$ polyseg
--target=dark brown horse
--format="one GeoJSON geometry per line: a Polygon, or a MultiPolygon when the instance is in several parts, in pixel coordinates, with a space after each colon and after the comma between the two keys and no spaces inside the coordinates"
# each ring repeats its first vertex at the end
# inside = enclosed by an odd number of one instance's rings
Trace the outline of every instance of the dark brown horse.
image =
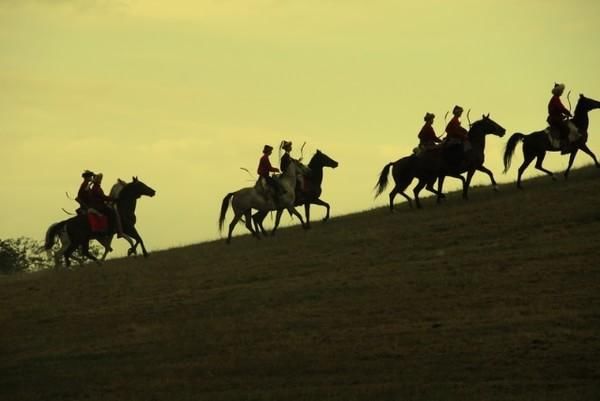
{"type": "Polygon", "coordinates": [[[393,200],[398,193],[404,196],[412,208],[412,203],[409,196],[403,193],[415,177],[420,181],[414,189],[415,202],[418,208],[422,208],[418,193],[424,188],[437,195],[438,201],[443,198],[443,183],[446,176],[454,177],[463,181],[463,198],[468,199],[468,190],[473,176],[476,171],[485,172],[489,176],[495,190],[497,185],[492,172],[483,165],[485,158],[485,135],[492,134],[501,137],[505,135],[505,129],[491,119],[488,114],[472,124],[469,130],[469,137],[470,149],[463,152],[461,147],[457,150],[443,146],[425,152],[418,156],[412,155],[390,163],[384,167],[375,186],[375,197],[379,196],[385,189],[388,183],[388,175],[391,167],[395,185],[389,195],[390,201],[390,212],[394,209],[393,200]],[[438,179],[438,190],[433,186],[438,179]],[[467,172],[466,180],[461,174],[467,172]]]}
{"type": "MultiPolygon", "coordinates": [[[[328,220],[330,216],[330,204],[320,199],[322,191],[323,171],[324,167],[337,168],[339,163],[318,149],[311,159],[308,165],[308,171],[304,177],[304,190],[302,191],[296,187],[295,206],[299,206],[304,205],[306,222],[304,228],[310,228],[310,205],[313,204],[322,206],[326,208],[326,215],[323,220],[324,222],[328,220]]],[[[259,211],[253,215],[253,219],[256,231],[260,230],[266,236],[266,231],[263,226],[264,219],[268,212],[263,211],[259,211]]],[[[275,224],[271,234],[273,235],[279,224],[275,224]]]]}
{"type": "MultiPolygon", "coordinates": [[[[77,249],[81,247],[83,255],[92,260],[97,261],[97,258],[89,252],[89,242],[94,239],[100,239],[104,237],[112,237],[117,231],[114,215],[109,217],[109,226],[107,232],[97,233],[91,231],[90,225],[86,214],[81,214],[54,224],[49,227],[46,233],[45,240],[45,249],[50,250],[54,244],[56,236],[62,232],[66,232],[69,245],[63,254],[66,266],[70,266],[70,258],[72,253],[77,249]]],[[[142,239],[135,227],[136,221],[136,217],[135,212],[137,200],[142,196],[154,197],[156,191],[134,177],[132,182],[125,184],[121,190],[118,198],[116,202],[121,220],[123,233],[126,239],[130,237],[136,241],[128,251],[128,255],[137,253],[137,244],[141,245],[142,250],[144,257],[149,256],[142,239]]]]}
{"type": "MultiPolygon", "coordinates": [[[[535,168],[549,175],[554,179],[556,179],[553,173],[542,166],[543,161],[547,152],[562,151],[552,146],[546,130],[542,130],[526,135],[519,133],[513,134],[508,140],[503,157],[504,165],[504,173],[506,173],[510,167],[513,154],[518,143],[523,140],[523,150],[524,160],[518,170],[517,183],[517,187],[522,189],[521,181],[522,175],[531,162],[537,158],[535,168]]],[[[581,135],[577,141],[571,144],[566,149],[566,153],[570,154],[568,166],[564,174],[567,179],[576,155],[580,149],[590,156],[594,161],[596,167],[600,168],[600,165],[594,153],[589,149],[587,145],[589,121],[588,114],[589,111],[600,108],[600,102],[580,95],[575,109],[574,116],[571,121],[578,130],[581,135]]]]}

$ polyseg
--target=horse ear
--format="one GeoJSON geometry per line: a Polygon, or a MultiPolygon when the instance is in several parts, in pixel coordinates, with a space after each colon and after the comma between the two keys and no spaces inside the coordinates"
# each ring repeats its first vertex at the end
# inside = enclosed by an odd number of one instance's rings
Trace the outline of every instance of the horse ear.
{"type": "Polygon", "coordinates": [[[486,118],[488,118],[489,120],[490,114],[488,111],[488,115],[487,113],[486,118]]]}
{"type": "Polygon", "coordinates": [[[585,97],[584,96],[581,92],[579,96],[581,97],[579,98],[581,98],[585,97]]]}
{"type": "Polygon", "coordinates": [[[136,176],[132,176],[132,181],[135,182],[138,180],[136,176]]]}

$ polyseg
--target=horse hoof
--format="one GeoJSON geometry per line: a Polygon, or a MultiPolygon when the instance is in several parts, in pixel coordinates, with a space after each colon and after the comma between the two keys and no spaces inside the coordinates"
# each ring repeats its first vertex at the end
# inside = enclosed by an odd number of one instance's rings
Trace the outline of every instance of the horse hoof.
{"type": "Polygon", "coordinates": [[[493,188],[494,192],[499,192],[499,187],[496,185],[494,185],[493,188]]]}

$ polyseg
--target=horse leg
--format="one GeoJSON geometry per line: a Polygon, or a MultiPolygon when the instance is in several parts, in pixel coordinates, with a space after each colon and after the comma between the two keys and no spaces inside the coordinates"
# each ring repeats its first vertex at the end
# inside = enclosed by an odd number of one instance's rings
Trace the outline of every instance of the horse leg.
{"type": "Polygon", "coordinates": [[[81,245],[82,253],[83,256],[94,261],[98,265],[102,264],[101,263],[96,257],[89,252],[89,241],[83,241],[85,242],[81,245]]]}
{"type": "Polygon", "coordinates": [[[395,186],[389,194],[389,208],[390,212],[394,213],[394,199],[396,195],[397,194],[399,193],[396,187],[395,186]]]}
{"type": "Polygon", "coordinates": [[[468,200],[468,190],[470,186],[471,181],[475,172],[475,170],[473,169],[467,171],[467,176],[465,182],[465,184],[463,186],[463,196],[462,196],[464,200],[468,200]]]}
{"type": "Polygon", "coordinates": [[[64,255],[70,244],[70,240],[66,232],[62,232],[60,236],[60,240],[61,248],[54,253],[54,256],[55,268],[58,268],[60,265],[60,261],[61,257],[64,257],[64,255]]]}
{"type": "Polygon", "coordinates": [[[419,181],[417,185],[414,189],[413,191],[416,205],[418,209],[421,209],[422,208],[419,197],[419,192],[424,188],[427,183],[425,180],[419,179],[419,181]]]}
{"type": "Polygon", "coordinates": [[[271,232],[271,236],[275,236],[275,232],[279,225],[282,213],[283,213],[283,209],[278,209],[276,212],[276,216],[274,226],[271,232]]]}
{"type": "Polygon", "coordinates": [[[71,256],[77,247],[77,245],[72,242],[68,245],[68,246],[66,250],[63,254],[63,255],[65,262],[65,267],[68,268],[69,268],[71,264],[70,259],[71,256]]]}
{"type": "Polygon", "coordinates": [[[600,168],[600,164],[597,159],[595,155],[589,148],[586,143],[585,143],[580,146],[580,148],[581,150],[588,155],[593,159],[596,167],[599,168],[600,168]]]}
{"type": "Polygon", "coordinates": [[[230,244],[233,230],[240,219],[241,219],[242,215],[243,214],[235,214],[235,215],[231,222],[229,226],[228,235],[226,242],[228,244],[230,244]]]}
{"type": "Polygon", "coordinates": [[[436,180],[434,177],[432,180],[427,183],[425,189],[434,194],[435,194],[438,201],[443,197],[443,194],[435,189],[434,186],[436,180]]]}
{"type": "Polygon", "coordinates": [[[575,159],[578,150],[577,148],[572,152],[571,152],[569,156],[569,160],[567,168],[564,173],[564,178],[567,179],[568,179],[569,173],[575,159]]]}
{"type": "Polygon", "coordinates": [[[252,236],[258,239],[260,239],[260,237],[258,233],[258,231],[255,231],[253,226],[252,225],[253,219],[251,211],[251,209],[249,209],[244,212],[245,221],[245,225],[247,229],[251,232],[252,236]]]}
{"type": "Polygon", "coordinates": [[[104,261],[108,253],[113,251],[111,245],[113,237],[113,235],[109,235],[98,239],[98,241],[104,248],[104,252],[101,258],[102,261],[104,261]]]}
{"type": "Polygon", "coordinates": [[[257,234],[261,231],[264,236],[268,235],[263,225],[264,220],[268,213],[268,212],[258,210],[252,217],[253,223],[254,221],[255,230],[257,234]]]}
{"type": "Polygon", "coordinates": [[[321,221],[325,222],[329,220],[330,216],[330,204],[318,198],[311,202],[316,205],[322,206],[326,208],[326,214],[325,218],[321,221]]]}
{"type": "Polygon", "coordinates": [[[499,190],[496,182],[493,175],[492,171],[485,167],[485,166],[482,165],[478,167],[477,170],[487,174],[489,177],[491,181],[493,188],[493,190],[497,192],[499,190]]]}
{"type": "Polygon", "coordinates": [[[544,159],[545,159],[545,152],[538,155],[537,160],[535,166],[536,169],[545,173],[550,176],[552,180],[556,180],[556,178],[552,172],[544,168],[543,168],[542,164],[544,159]]]}
{"type": "Polygon", "coordinates": [[[149,255],[145,247],[144,243],[135,226],[131,226],[129,229],[127,234],[129,234],[132,238],[136,240],[136,244],[134,246],[134,251],[138,244],[141,246],[143,255],[146,259],[149,255]]]}
{"type": "Polygon", "coordinates": [[[443,193],[443,185],[445,178],[445,176],[442,176],[438,177],[438,190],[437,190],[439,195],[437,196],[436,203],[439,204],[441,203],[442,199],[445,199],[445,195],[443,193]]]}
{"type": "Polygon", "coordinates": [[[300,221],[303,229],[307,229],[309,228],[305,222],[301,214],[296,210],[294,206],[292,206],[287,209],[290,214],[296,216],[300,221]]]}
{"type": "Polygon", "coordinates": [[[517,188],[522,189],[523,189],[522,185],[521,184],[522,175],[526,169],[535,158],[537,156],[530,154],[525,154],[525,151],[524,153],[524,160],[518,170],[517,183],[517,188]]]}
{"type": "Polygon", "coordinates": [[[310,202],[307,201],[304,205],[306,222],[306,229],[310,229],[310,202]]]}

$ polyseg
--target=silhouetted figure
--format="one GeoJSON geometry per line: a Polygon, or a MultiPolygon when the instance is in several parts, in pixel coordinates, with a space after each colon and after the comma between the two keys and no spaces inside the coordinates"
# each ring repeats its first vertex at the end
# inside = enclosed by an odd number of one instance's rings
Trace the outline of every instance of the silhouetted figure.
{"type": "Polygon", "coordinates": [[[83,181],[80,186],[77,195],[75,199],[78,203],[81,206],[76,210],[77,214],[85,214],[90,206],[92,201],[91,196],[91,185],[94,173],[86,169],[82,174],[83,181]]]}
{"type": "MultiPolygon", "coordinates": [[[[291,162],[295,160],[291,157],[292,146],[292,142],[290,141],[283,140],[280,145],[280,149],[284,150],[284,154],[280,159],[280,167],[282,174],[286,171],[291,162]]],[[[298,177],[298,187],[302,192],[304,189],[304,178],[301,174],[298,177]]]]}
{"type": "Polygon", "coordinates": [[[268,186],[269,186],[274,190],[275,194],[275,199],[286,192],[284,188],[278,183],[278,181],[271,177],[271,173],[278,173],[280,170],[277,168],[272,166],[270,162],[269,157],[272,153],[273,147],[269,145],[265,145],[263,149],[263,154],[259,161],[257,172],[259,176],[259,180],[264,179],[268,186]]]}
{"type": "Polygon", "coordinates": [[[432,113],[427,112],[424,117],[425,123],[421,129],[418,135],[419,141],[419,146],[422,151],[432,150],[438,146],[442,141],[437,136],[432,125],[435,117],[436,116],[432,113]]]}
{"type": "Polygon", "coordinates": [[[463,112],[463,108],[457,105],[453,109],[453,117],[446,126],[446,130],[447,136],[445,154],[450,165],[458,169],[461,160],[463,156],[464,151],[468,144],[468,131],[461,125],[460,118],[463,112]]]}
{"type": "MultiPolygon", "coordinates": [[[[555,83],[552,92],[553,95],[548,104],[548,114],[547,121],[552,131],[559,133],[559,139],[561,144],[561,148],[565,148],[569,141],[568,138],[570,129],[568,123],[568,118],[572,116],[571,112],[564,106],[560,98],[564,91],[566,85],[555,83]]],[[[563,150],[563,154],[568,152],[563,150]]]]}

